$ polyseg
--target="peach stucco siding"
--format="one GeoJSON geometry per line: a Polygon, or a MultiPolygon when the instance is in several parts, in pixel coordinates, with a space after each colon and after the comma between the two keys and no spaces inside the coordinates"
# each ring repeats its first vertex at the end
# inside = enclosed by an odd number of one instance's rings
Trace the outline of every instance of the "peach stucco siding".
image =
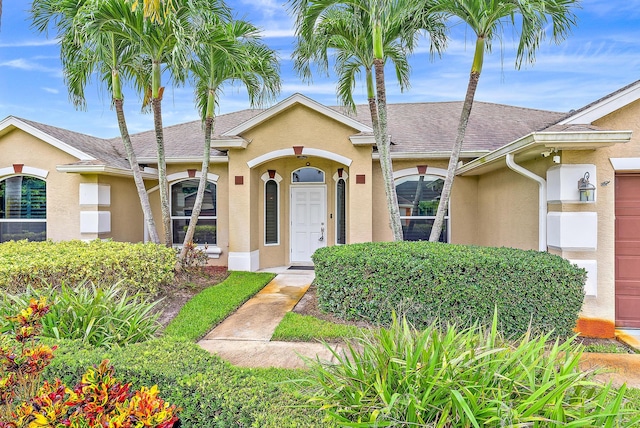
{"type": "Polygon", "coordinates": [[[81,239],[80,228],[80,211],[78,203],[79,183],[88,182],[92,180],[76,175],[56,172],[56,166],[77,161],[74,157],[52,146],[21,130],[16,129],[3,136],[0,140],[0,168],[9,167],[15,164],[19,164],[44,170],[48,172],[46,179],[47,199],[47,238],[56,241],[72,239],[81,239]]]}

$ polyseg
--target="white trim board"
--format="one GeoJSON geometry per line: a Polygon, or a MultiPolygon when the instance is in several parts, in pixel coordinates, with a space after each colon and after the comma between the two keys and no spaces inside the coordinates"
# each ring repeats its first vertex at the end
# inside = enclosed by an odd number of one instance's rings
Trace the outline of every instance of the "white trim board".
{"type": "Polygon", "coordinates": [[[619,91],[602,98],[583,110],[579,111],[558,123],[562,125],[569,124],[590,124],[599,119],[634,102],[640,98],[640,80],[619,91]]]}
{"type": "Polygon", "coordinates": [[[359,132],[369,133],[374,132],[372,128],[359,122],[299,93],[295,93],[279,103],[237,126],[222,134],[221,137],[232,137],[237,136],[264,122],[292,106],[298,104],[305,106],[317,112],[355,129],[359,132]]]}
{"type": "Polygon", "coordinates": [[[28,124],[13,116],[9,116],[1,121],[0,122],[0,133],[11,127],[17,128],[39,139],[80,160],[96,160],[96,158],[62,141],[57,139],[50,135],[28,124]]]}

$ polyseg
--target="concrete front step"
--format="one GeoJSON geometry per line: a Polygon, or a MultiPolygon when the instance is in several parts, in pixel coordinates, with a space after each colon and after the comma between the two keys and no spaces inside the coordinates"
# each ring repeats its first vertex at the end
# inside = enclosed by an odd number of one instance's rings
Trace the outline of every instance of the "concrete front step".
{"type": "MultiPolygon", "coordinates": [[[[320,343],[264,341],[240,340],[213,340],[203,339],[197,344],[205,350],[218,356],[236,366],[245,367],[259,367],[263,368],[274,367],[293,369],[301,369],[307,367],[302,357],[329,362],[335,362],[334,356],[329,348],[320,343]]],[[[341,345],[332,345],[330,346],[341,355],[342,351],[341,345]]]]}

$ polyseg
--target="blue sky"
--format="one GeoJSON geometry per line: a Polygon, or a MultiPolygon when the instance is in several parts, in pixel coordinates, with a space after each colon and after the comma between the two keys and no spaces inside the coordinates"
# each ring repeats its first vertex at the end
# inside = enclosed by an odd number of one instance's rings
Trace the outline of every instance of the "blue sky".
{"type": "MultiPolygon", "coordinates": [[[[487,57],[476,96],[477,100],[558,111],[577,109],[640,78],[640,0],[583,0],[577,13],[579,21],[569,38],[559,46],[546,41],[537,53],[535,65],[525,65],[518,71],[514,69],[513,30],[506,29],[501,48],[496,42],[492,54],[487,57]]],[[[12,115],[102,137],[113,137],[118,135],[114,112],[110,108],[110,99],[98,83],[87,88],[88,106],[87,111],[76,111],[69,101],[61,70],[57,42],[31,30],[28,12],[30,1],[18,0],[5,0],[0,31],[0,118],[12,115]]],[[[412,57],[411,88],[404,93],[388,78],[389,102],[426,102],[460,100],[464,96],[474,44],[473,37],[460,25],[453,29],[452,39],[443,58],[429,59],[427,43],[423,43],[412,57]]],[[[292,20],[281,0],[232,0],[227,2],[240,18],[248,19],[262,29],[265,42],[279,53],[283,86],[280,100],[298,91],[326,105],[337,105],[333,75],[328,79],[318,75],[310,85],[301,81],[293,71],[290,56],[293,46],[292,20]]],[[[166,88],[163,106],[164,124],[169,125],[198,119],[190,87],[166,88]]],[[[151,115],[139,113],[139,100],[136,94],[128,93],[125,104],[131,133],[151,129],[153,124],[151,115]]],[[[220,101],[219,114],[249,107],[243,90],[228,88],[220,101]]],[[[366,102],[364,85],[359,84],[356,90],[357,102],[366,102]]]]}

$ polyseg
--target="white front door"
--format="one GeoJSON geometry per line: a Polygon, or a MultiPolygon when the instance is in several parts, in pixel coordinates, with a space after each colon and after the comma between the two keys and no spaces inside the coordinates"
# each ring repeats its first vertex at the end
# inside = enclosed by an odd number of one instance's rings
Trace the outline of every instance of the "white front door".
{"type": "Polygon", "coordinates": [[[291,186],[291,229],[290,233],[291,239],[291,263],[311,262],[311,256],[317,248],[326,246],[327,231],[326,226],[326,187],[323,185],[316,185],[312,186],[291,186]]]}

